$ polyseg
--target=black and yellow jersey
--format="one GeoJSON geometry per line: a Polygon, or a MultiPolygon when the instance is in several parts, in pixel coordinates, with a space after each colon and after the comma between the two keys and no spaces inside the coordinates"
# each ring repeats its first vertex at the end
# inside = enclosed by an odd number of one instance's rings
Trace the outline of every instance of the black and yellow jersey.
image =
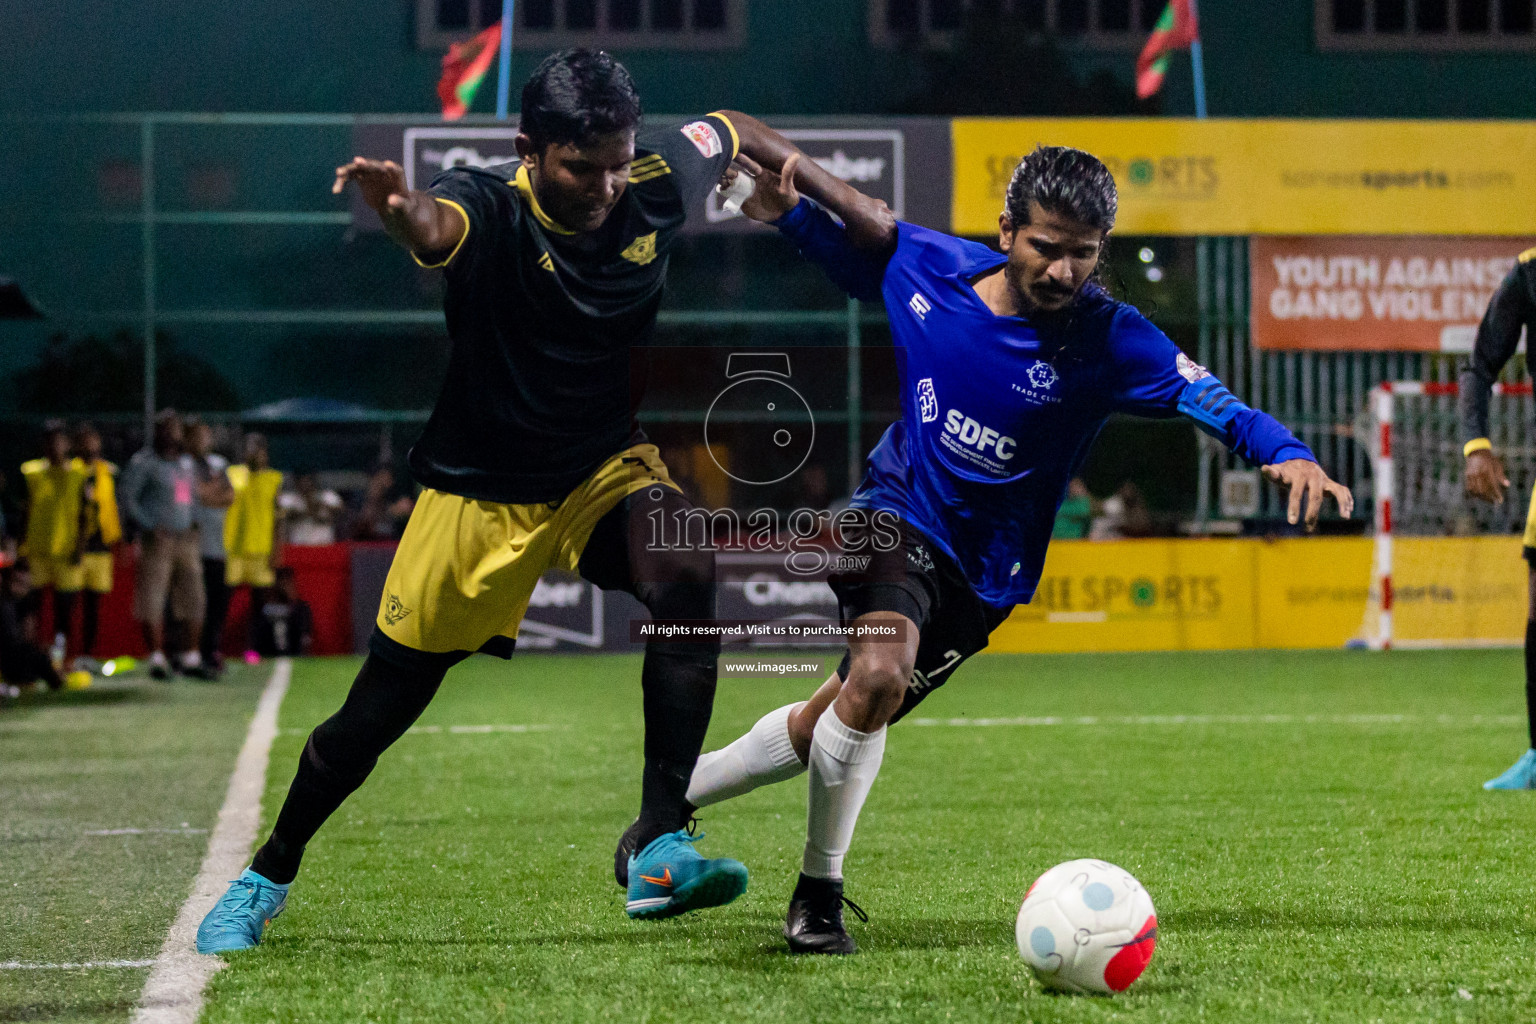
{"type": "Polygon", "coordinates": [[[1536,333],[1536,247],[1520,254],[1515,265],[1496,290],[1478,328],[1472,356],[1460,379],[1459,398],[1462,437],[1467,455],[1478,448],[1488,448],[1490,399],[1492,386],[1505,365],[1515,352],[1523,329],[1536,333]]]}
{"type": "Polygon", "coordinates": [[[80,510],[80,546],[84,553],[106,553],[123,537],[115,490],[115,479],[118,473],[118,466],[102,458],[88,463],[77,457],[71,463],[84,477],[80,510]]]}
{"type": "Polygon", "coordinates": [[[515,164],[447,170],[433,181],[431,196],[462,211],[470,228],[457,245],[437,261],[418,255],[418,263],[446,268],[445,318],[453,348],[443,388],[429,421],[409,457],[411,472],[423,486],[473,499],[513,504],[559,501],[611,456],[639,438],[634,413],[640,397],[631,372],[631,347],[646,345],[655,325],[671,246],[688,215],[696,215],[740,147],[735,128],[720,114],[712,114],[688,123],[639,134],[626,190],[602,227],[576,235],[549,218],[535,199],[526,170],[515,164]]]}

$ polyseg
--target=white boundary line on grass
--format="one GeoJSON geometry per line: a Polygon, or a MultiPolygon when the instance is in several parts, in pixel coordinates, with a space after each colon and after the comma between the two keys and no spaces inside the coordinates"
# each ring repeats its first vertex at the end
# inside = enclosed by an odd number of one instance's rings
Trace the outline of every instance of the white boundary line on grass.
{"type": "Polygon", "coordinates": [[[140,968],[154,965],[157,961],[153,959],[144,960],[112,960],[66,963],[36,963],[13,961],[0,963],[0,970],[66,970],[116,968],[140,968]]]}
{"type": "Polygon", "coordinates": [[[260,699],[243,744],[199,872],[189,895],[169,930],[132,1016],[132,1024],[195,1024],[202,1008],[204,987],[215,972],[225,965],[219,957],[195,952],[195,936],[198,925],[223,892],[228,880],[238,875],[245,866],[256,836],[270,748],[277,733],[278,712],[290,682],[293,663],[285,658],[278,661],[260,699]]]}
{"type": "Polygon", "coordinates": [[[1526,718],[1514,715],[1421,716],[1398,714],[1256,714],[1216,715],[1193,714],[1187,715],[1095,716],[1050,716],[983,718],[913,718],[904,720],[909,724],[922,727],[1030,727],[1071,726],[1248,725],[1292,724],[1365,725],[1433,724],[1452,726],[1489,725],[1503,726],[1524,723],[1526,718]]]}

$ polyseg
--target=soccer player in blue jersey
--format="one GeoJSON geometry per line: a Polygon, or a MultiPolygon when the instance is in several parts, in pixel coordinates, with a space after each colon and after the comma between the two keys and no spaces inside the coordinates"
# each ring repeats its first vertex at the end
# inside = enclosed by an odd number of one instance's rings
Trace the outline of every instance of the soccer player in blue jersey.
{"type": "Polygon", "coordinates": [[[1246,406],[1130,305],[1112,299],[1094,277],[1118,205],[1114,180],[1101,161],[1077,149],[1041,146],[1022,160],[1012,177],[999,223],[999,251],[893,219],[884,232],[870,232],[867,207],[833,210],[859,232],[848,232],[793,187],[798,158],[786,160],[781,174],[749,166],[757,181],[743,209],[750,218],[774,225],[851,296],[886,304],[900,367],[902,414],[873,449],[852,507],[900,519],[902,543],[885,552],[876,543],[868,570],[831,577],[845,626],[897,626],[901,642],[854,636],[840,667],[807,702],[773,710],[736,742],[699,758],[686,797],[697,807],[809,771],[808,837],[784,932],[792,952],[850,954],[857,946],[843,925],[843,865],[858,815],[882,761],[887,725],[900,719],[974,653],[1017,604],[1030,602],[1039,580],[1056,510],[1103,423],[1116,411],[1161,418],[1184,415],[1290,491],[1288,521],[1314,528],[1328,494],[1348,517],[1353,496],[1324,473],[1310,450],[1270,416],[1246,406]]]}

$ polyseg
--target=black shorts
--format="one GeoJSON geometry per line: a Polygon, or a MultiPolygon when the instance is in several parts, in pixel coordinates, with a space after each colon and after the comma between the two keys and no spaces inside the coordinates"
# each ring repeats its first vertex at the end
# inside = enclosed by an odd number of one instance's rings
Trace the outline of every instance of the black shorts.
{"type": "MultiPolygon", "coordinates": [[[[889,722],[899,721],[936,688],[944,684],[963,661],[987,647],[989,634],[1008,617],[1013,609],[993,607],[978,596],[956,564],[920,532],[902,524],[900,545],[885,551],[856,546],[857,552],[870,554],[870,563],[860,572],[834,572],[827,580],[837,597],[843,626],[870,612],[896,612],[915,622],[919,630],[919,644],[911,678],[901,706],[889,722]]],[[[837,671],[841,680],[847,678],[852,658],[846,653],[837,671]]],[[[856,545],[867,538],[854,534],[856,545]]]]}

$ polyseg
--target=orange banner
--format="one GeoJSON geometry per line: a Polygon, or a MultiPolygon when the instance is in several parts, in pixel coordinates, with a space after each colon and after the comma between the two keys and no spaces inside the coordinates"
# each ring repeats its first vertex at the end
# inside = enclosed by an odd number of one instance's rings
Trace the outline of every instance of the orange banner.
{"type": "Polygon", "coordinates": [[[1533,244],[1533,239],[1392,236],[1254,236],[1250,244],[1251,324],[1253,343],[1257,348],[1279,350],[1390,350],[1468,352],[1490,298],[1519,255],[1533,244]]]}

